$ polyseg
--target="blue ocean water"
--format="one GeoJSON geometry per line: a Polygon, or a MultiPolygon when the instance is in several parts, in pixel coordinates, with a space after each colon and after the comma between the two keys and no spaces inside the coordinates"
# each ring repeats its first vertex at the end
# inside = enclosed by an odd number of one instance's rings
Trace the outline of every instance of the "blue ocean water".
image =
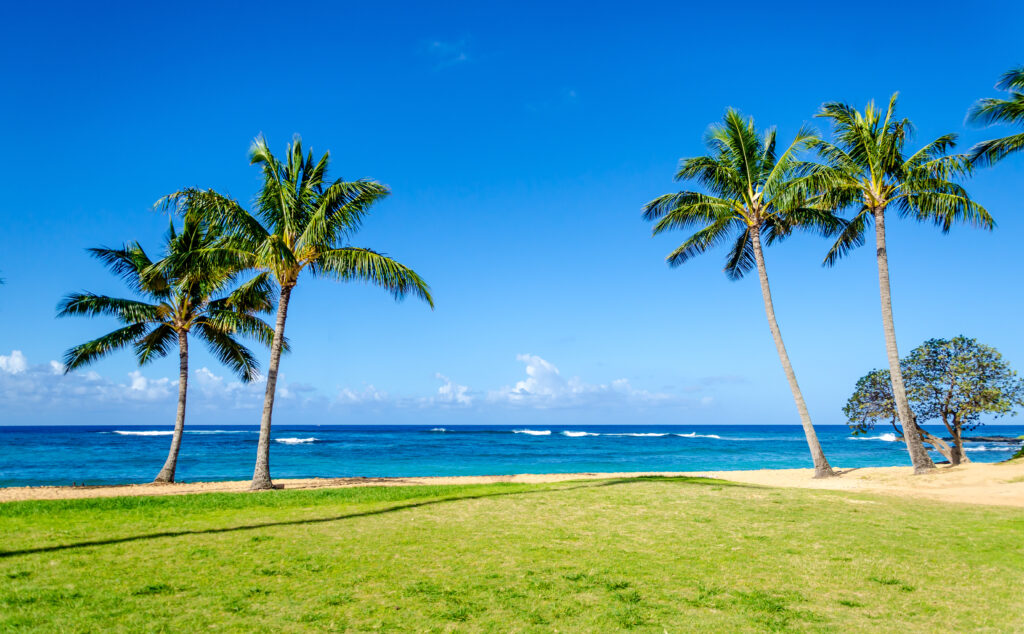
{"type": "MultiPolygon", "coordinates": [[[[282,478],[298,477],[488,475],[520,473],[725,470],[811,467],[806,443],[800,426],[540,426],[531,428],[495,426],[453,426],[445,429],[422,426],[282,426],[274,429],[271,456],[272,476],[282,478]]],[[[150,481],[160,469],[168,451],[171,432],[167,426],[68,426],[64,427],[0,427],[0,486],[137,483],[150,481]]],[[[190,426],[185,431],[176,480],[184,482],[251,478],[258,434],[257,427],[190,426]]],[[[852,467],[909,465],[904,445],[883,429],[855,439],[844,426],[819,426],[818,431],[825,453],[834,467],[852,467]]],[[[976,462],[993,462],[1008,458],[1020,443],[974,442],[966,445],[969,457],[976,462]]],[[[985,426],[970,435],[1024,436],[1024,426],[985,426]]],[[[929,428],[938,436],[944,430],[929,428]]]]}

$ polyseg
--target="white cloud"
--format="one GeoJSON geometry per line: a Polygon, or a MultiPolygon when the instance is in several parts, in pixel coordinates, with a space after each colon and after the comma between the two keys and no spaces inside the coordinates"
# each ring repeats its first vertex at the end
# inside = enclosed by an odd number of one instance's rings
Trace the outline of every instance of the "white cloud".
{"type": "Polygon", "coordinates": [[[0,403],[6,407],[21,407],[34,410],[43,407],[74,410],[97,405],[136,402],[145,403],[170,399],[177,393],[177,381],[166,378],[148,378],[138,371],[130,372],[125,382],[119,382],[105,378],[93,371],[81,373],[75,372],[65,375],[63,365],[55,360],[42,364],[31,364],[22,352],[15,350],[9,355],[0,355],[0,403]]]}
{"type": "Polygon", "coordinates": [[[147,400],[156,400],[170,396],[174,387],[173,393],[177,391],[177,381],[172,382],[169,378],[149,379],[143,376],[139,370],[128,373],[131,380],[129,388],[135,394],[147,400]]]}
{"type": "Polygon", "coordinates": [[[565,379],[555,365],[539,356],[530,354],[519,354],[516,359],[525,364],[526,378],[519,381],[513,386],[490,392],[487,398],[492,402],[546,408],[612,404],[669,402],[675,400],[672,395],[654,393],[633,388],[627,379],[617,379],[608,384],[590,384],[577,377],[565,379]]]}
{"type": "Polygon", "coordinates": [[[23,372],[27,369],[27,361],[23,353],[19,350],[14,350],[8,356],[0,355],[0,371],[12,374],[19,374],[23,372]]]}
{"type": "Polygon", "coordinates": [[[439,387],[435,396],[432,402],[453,404],[465,406],[472,405],[474,398],[469,394],[470,390],[468,386],[456,384],[450,378],[439,373],[434,376],[444,383],[439,387]]]}
{"type": "Polygon", "coordinates": [[[372,385],[368,385],[361,390],[355,390],[346,387],[339,390],[336,396],[335,403],[343,405],[379,404],[389,400],[388,393],[379,390],[372,385]]]}
{"type": "MultiPolygon", "coordinates": [[[[590,383],[578,377],[564,377],[558,367],[536,354],[519,354],[515,359],[524,364],[525,376],[510,386],[485,391],[458,383],[440,372],[434,375],[440,384],[433,393],[423,396],[394,396],[369,384],[360,388],[341,387],[332,395],[307,384],[288,383],[283,374],[278,380],[277,400],[293,411],[325,413],[335,408],[411,414],[417,411],[454,409],[481,414],[488,410],[577,408],[581,410],[624,407],[712,405],[713,397],[694,393],[693,387],[672,388],[670,393],[658,393],[636,388],[624,377],[607,383],[590,383]]],[[[56,361],[34,365],[18,350],[0,356],[0,408],[15,408],[28,411],[45,410],[59,413],[113,408],[128,412],[150,412],[155,404],[174,405],[179,384],[176,378],[150,376],[137,369],[119,380],[103,376],[94,371],[64,373],[62,364],[56,361]]],[[[229,374],[221,375],[205,366],[191,372],[189,387],[189,408],[193,411],[222,412],[260,410],[265,391],[265,379],[243,384],[229,374]]]]}

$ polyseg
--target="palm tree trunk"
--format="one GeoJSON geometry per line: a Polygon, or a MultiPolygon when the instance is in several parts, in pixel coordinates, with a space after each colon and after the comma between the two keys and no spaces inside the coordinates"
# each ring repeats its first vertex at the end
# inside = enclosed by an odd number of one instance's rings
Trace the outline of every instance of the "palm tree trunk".
{"type": "Polygon", "coordinates": [[[271,423],[279,365],[284,335],[284,331],[288,305],[293,285],[284,285],[281,289],[273,339],[271,347],[271,354],[267,377],[264,407],[262,413],[260,430],[254,474],[250,490],[261,490],[272,489],[274,486],[270,476],[269,459],[271,423]]]}
{"type": "Polygon", "coordinates": [[[805,402],[787,353],[775,315],[762,249],[758,227],[752,227],[751,232],[752,244],[768,323],[782,365],[796,404],[815,468],[815,478],[831,477],[835,475],[824,454],[814,428],[805,402]]]}
{"type": "Polygon", "coordinates": [[[176,421],[169,453],[165,463],[154,482],[174,482],[175,471],[181,443],[185,418],[188,375],[188,347],[187,330],[178,330],[179,348],[179,391],[176,421]]]}
{"type": "Polygon", "coordinates": [[[924,446],[909,406],[901,371],[891,304],[891,293],[887,259],[884,217],[884,209],[874,210],[874,217],[876,233],[877,262],[883,326],[894,398],[904,437],[914,470],[916,475],[936,468],[924,446]]]}

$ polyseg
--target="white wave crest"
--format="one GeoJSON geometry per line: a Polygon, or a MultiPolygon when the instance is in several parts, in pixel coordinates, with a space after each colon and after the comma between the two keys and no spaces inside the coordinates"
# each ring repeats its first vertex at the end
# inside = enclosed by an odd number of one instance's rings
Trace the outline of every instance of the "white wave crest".
{"type": "Polygon", "coordinates": [[[663,437],[669,435],[668,433],[619,433],[615,434],[607,434],[613,436],[642,437],[663,437]]]}
{"type": "Polygon", "coordinates": [[[577,437],[594,436],[598,436],[601,434],[592,432],[578,431],[562,431],[561,434],[568,437],[577,437]]]}
{"type": "Polygon", "coordinates": [[[214,434],[235,434],[258,433],[258,430],[186,430],[185,433],[194,434],[201,434],[205,435],[214,434]]]}
{"type": "Polygon", "coordinates": [[[549,436],[552,432],[549,430],[540,430],[523,429],[519,430],[513,430],[513,433],[520,434],[525,434],[535,436],[549,436]]]}
{"type": "Polygon", "coordinates": [[[896,434],[892,433],[885,433],[878,436],[851,436],[850,439],[861,440],[879,440],[889,442],[895,442],[901,440],[896,434]]]}
{"type": "Polygon", "coordinates": [[[982,445],[977,447],[964,447],[964,452],[976,452],[999,451],[1015,451],[1017,448],[1013,446],[992,446],[982,445]]]}
{"type": "Polygon", "coordinates": [[[115,430],[111,433],[126,436],[168,436],[173,435],[174,431],[129,431],[115,430]]]}
{"type": "Polygon", "coordinates": [[[441,427],[436,427],[438,428],[433,428],[429,430],[430,432],[441,433],[449,431],[445,428],[441,427]]]}
{"type": "Polygon", "coordinates": [[[679,433],[674,435],[679,437],[696,438],[702,438],[721,439],[721,436],[713,434],[697,434],[695,431],[690,433],[679,433]]]}
{"type": "Polygon", "coordinates": [[[310,437],[308,438],[282,438],[276,439],[276,442],[284,444],[303,444],[316,442],[318,439],[314,437],[310,437]]]}

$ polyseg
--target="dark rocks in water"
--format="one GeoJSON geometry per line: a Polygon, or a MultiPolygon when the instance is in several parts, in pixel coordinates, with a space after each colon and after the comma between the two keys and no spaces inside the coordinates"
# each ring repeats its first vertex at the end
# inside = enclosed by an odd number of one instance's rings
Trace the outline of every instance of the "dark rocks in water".
{"type": "MultiPolygon", "coordinates": [[[[983,442],[1010,443],[1019,444],[1023,442],[1021,438],[1004,436],[971,436],[971,437],[962,437],[963,442],[983,442]]],[[[952,437],[945,437],[943,440],[952,441],[952,437]]]]}

